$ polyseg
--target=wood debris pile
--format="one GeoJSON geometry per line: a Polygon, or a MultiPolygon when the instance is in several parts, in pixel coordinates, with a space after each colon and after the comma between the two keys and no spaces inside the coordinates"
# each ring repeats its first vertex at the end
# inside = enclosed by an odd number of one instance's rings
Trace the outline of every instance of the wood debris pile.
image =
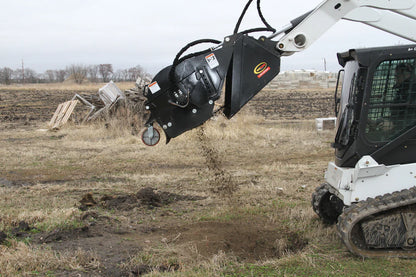
{"type": "Polygon", "coordinates": [[[136,87],[123,92],[111,81],[107,84],[98,90],[97,94],[75,94],[71,100],[60,104],[57,108],[48,125],[50,129],[58,129],[64,125],[71,117],[75,122],[83,123],[99,119],[107,120],[112,117],[122,114],[131,116],[132,115],[138,116],[141,121],[145,115],[144,102],[146,98],[143,96],[142,91],[145,84],[145,81],[140,78],[136,82],[136,87]],[[76,108],[77,104],[82,104],[80,109],[76,108]]]}

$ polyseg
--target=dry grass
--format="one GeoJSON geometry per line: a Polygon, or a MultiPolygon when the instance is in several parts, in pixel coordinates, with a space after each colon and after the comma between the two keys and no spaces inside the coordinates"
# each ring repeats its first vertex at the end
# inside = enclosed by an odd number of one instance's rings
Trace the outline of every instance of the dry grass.
{"type": "Polygon", "coordinates": [[[19,242],[13,241],[8,247],[0,246],[0,268],[1,276],[35,276],[41,274],[51,274],[54,272],[62,270],[75,270],[98,269],[100,264],[94,254],[79,249],[73,252],[57,253],[49,249],[42,247],[36,247],[28,245],[23,242],[19,242]]]}
{"type": "Polygon", "coordinates": [[[7,244],[0,247],[0,276],[70,274],[104,275],[103,270],[111,266],[120,272],[137,272],[141,266],[151,276],[344,276],[380,275],[380,268],[389,274],[393,272],[411,276],[416,270],[411,261],[391,261],[387,259],[364,261],[351,256],[340,243],[333,228],[322,225],[310,207],[310,195],[322,181],[327,162],[332,159],[333,151],[329,146],[334,134],[330,131],[316,132],[313,120],[289,122],[283,121],[268,121],[246,108],[231,120],[218,117],[206,123],[203,132],[199,129],[190,131],[166,144],[161,143],[155,147],[145,147],[138,136],[133,134],[130,125],[114,121],[107,125],[99,123],[87,126],[70,125],[57,132],[47,132],[34,129],[6,130],[0,133],[0,182],[4,182],[0,189],[0,229],[10,232],[22,220],[41,232],[65,229],[70,230],[85,226],[99,229],[103,236],[102,245],[114,241],[104,252],[100,245],[91,246],[92,250],[73,248],[68,240],[46,246],[10,237],[7,244]],[[99,205],[84,213],[78,209],[80,199],[88,192],[99,200],[103,195],[122,196],[134,194],[143,187],[152,187],[158,191],[205,198],[197,201],[181,201],[151,209],[136,207],[130,210],[106,209],[99,205]],[[265,252],[253,257],[250,249],[231,240],[240,234],[242,241],[252,236],[254,241],[268,239],[263,248],[274,247],[276,255],[265,252]],[[103,258],[103,254],[123,255],[124,260],[115,265],[103,258]],[[296,250],[289,247],[296,236],[309,243],[296,250]],[[227,182],[232,182],[231,190],[220,190],[227,182]],[[69,249],[62,251],[57,245],[66,245],[69,249]],[[121,251],[129,247],[133,250],[127,254],[121,251]],[[219,247],[228,241],[231,248],[219,247]],[[83,218],[92,214],[97,216],[87,220],[83,218]],[[227,178],[218,178],[217,174],[224,174],[227,178]]]}
{"type": "MultiPolygon", "coordinates": [[[[197,222],[202,220],[227,221],[235,217],[261,217],[273,225],[285,218],[294,218],[288,227],[297,230],[305,230],[313,216],[305,200],[299,201],[299,196],[308,199],[314,185],[310,177],[302,177],[307,183],[308,187],[302,191],[297,190],[306,183],[294,184],[291,175],[301,170],[305,176],[312,172],[316,178],[321,178],[322,167],[318,172],[308,164],[299,164],[300,159],[311,154],[329,156],[326,143],[331,133],[318,134],[313,128],[313,121],[301,122],[302,128],[267,123],[260,117],[253,115],[247,109],[230,121],[220,116],[204,125],[204,134],[207,141],[198,140],[201,130],[193,130],[165,145],[149,148],[142,145],[138,136],[132,135],[129,126],[116,121],[106,125],[100,123],[87,126],[68,126],[56,133],[37,130],[5,131],[0,136],[3,145],[0,149],[1,176],[24,186],[1,187],[1,193],[8,196],[0,200],[2,215],[1,226],[4,231],[15,227],[22,220],[37,228],[48,231],[63,226],[74,229],[82,213],[74,207],[83,194],[91,191],[96,194],[115,194],[132,193],[145,186],[193,195],[210,197],[202,202],[203,207],[187,214],[183,219],[188,222],[197,222]],[[207,157],[200,151],[203,143],[208,143],[217,155],[215,159],[222,171],[232,177],[236,185],[230,195],[219,195],[214,191],[213,174],[205,165],[207,157]],[[305,142],[304,137],[314,137],[312,142],[305,142]],[[105,182],[105,178],[123,181],[105,182]],[[286,199],[278,199],[283,190],[286,199]],[[296,162],[291,162],[288,157],[297,158],[296,162]],[[291,195],[301,193],[293,199],[291,195]]],[[[132,267],[139,263],[158,265],[176,262],[181,265],[182,271],[191,271],[195,267],[201,267],[203,272],[216,275],[224,265],[236,260],[235,256],[221,251],[209,257],[202,258],[192,241],[177,245],[163,244],[158,247],[150,246],[126,263],[125,267],[132,267]]],[[[21,266],[23,272],[37,271],[30,264],[21,266]]],[[[12,245],[4,251],[19,251],[17,245],[12,245]]],[[[286,241],[276,241],[276,247],[284,248],[286,241]]],[[[54,251],[35,249],[50,255],[54,251]]],[[[57,266],[50,266],[48,270],[55,270],[57,266]]]]}

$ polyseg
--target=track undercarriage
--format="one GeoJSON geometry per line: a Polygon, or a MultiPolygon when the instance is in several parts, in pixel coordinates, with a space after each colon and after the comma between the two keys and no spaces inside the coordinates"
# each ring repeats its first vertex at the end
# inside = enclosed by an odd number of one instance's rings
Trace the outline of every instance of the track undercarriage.
{"type": "MultiPolygon", "coordinates": [[[[338,234],[348,249],[355,254],[364,257],[383,257],[416,258],[416,188],[410,188],[398,192],[390,193],[353,204],[342,211],[337,219],[337,228],[338,234]]],[[[339,201],[333,201],[337,197],[331,193],[329,184],[324,184],[315,191],[312,200],[313,207],[316,213],[327,223],[334,223],[334,215],[339,207],[339,201]]]]}

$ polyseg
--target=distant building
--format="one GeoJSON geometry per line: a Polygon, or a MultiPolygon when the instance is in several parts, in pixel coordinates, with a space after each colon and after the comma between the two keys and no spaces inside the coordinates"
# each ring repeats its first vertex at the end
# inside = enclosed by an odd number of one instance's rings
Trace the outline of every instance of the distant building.
{"type": "Polygon", "coordinates": [[[282,72],[271,81],[266,87],[266,89],[289,88],[298,88],[302,87],[317,88],[328,88],[335,87],[337,78],[337,74],[336,73],[320,71],[312,70],[294,70],[292,71],[288,71],[282,72]]]}

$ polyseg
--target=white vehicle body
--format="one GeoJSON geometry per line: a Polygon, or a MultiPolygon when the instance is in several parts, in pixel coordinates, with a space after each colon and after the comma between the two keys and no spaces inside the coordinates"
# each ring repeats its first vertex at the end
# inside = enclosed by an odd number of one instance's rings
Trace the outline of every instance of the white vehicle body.
{"type": "Polygon", "coordinates": [[[416,186],[416,163],[401,165],[396,165],[386,166],[382,164],[378,164],[371,156],[363,156],[356,165],[355,168],[345,168],[336,166],[334,162],[329,163],[328,168],[325,174],[325,181],[329,184],[337,191],[337,196],[343,200],[344,204],[348,206],[355,202],[365,200],[369,197],[374,198],[379,195],[410,188],[416,186]]]}

